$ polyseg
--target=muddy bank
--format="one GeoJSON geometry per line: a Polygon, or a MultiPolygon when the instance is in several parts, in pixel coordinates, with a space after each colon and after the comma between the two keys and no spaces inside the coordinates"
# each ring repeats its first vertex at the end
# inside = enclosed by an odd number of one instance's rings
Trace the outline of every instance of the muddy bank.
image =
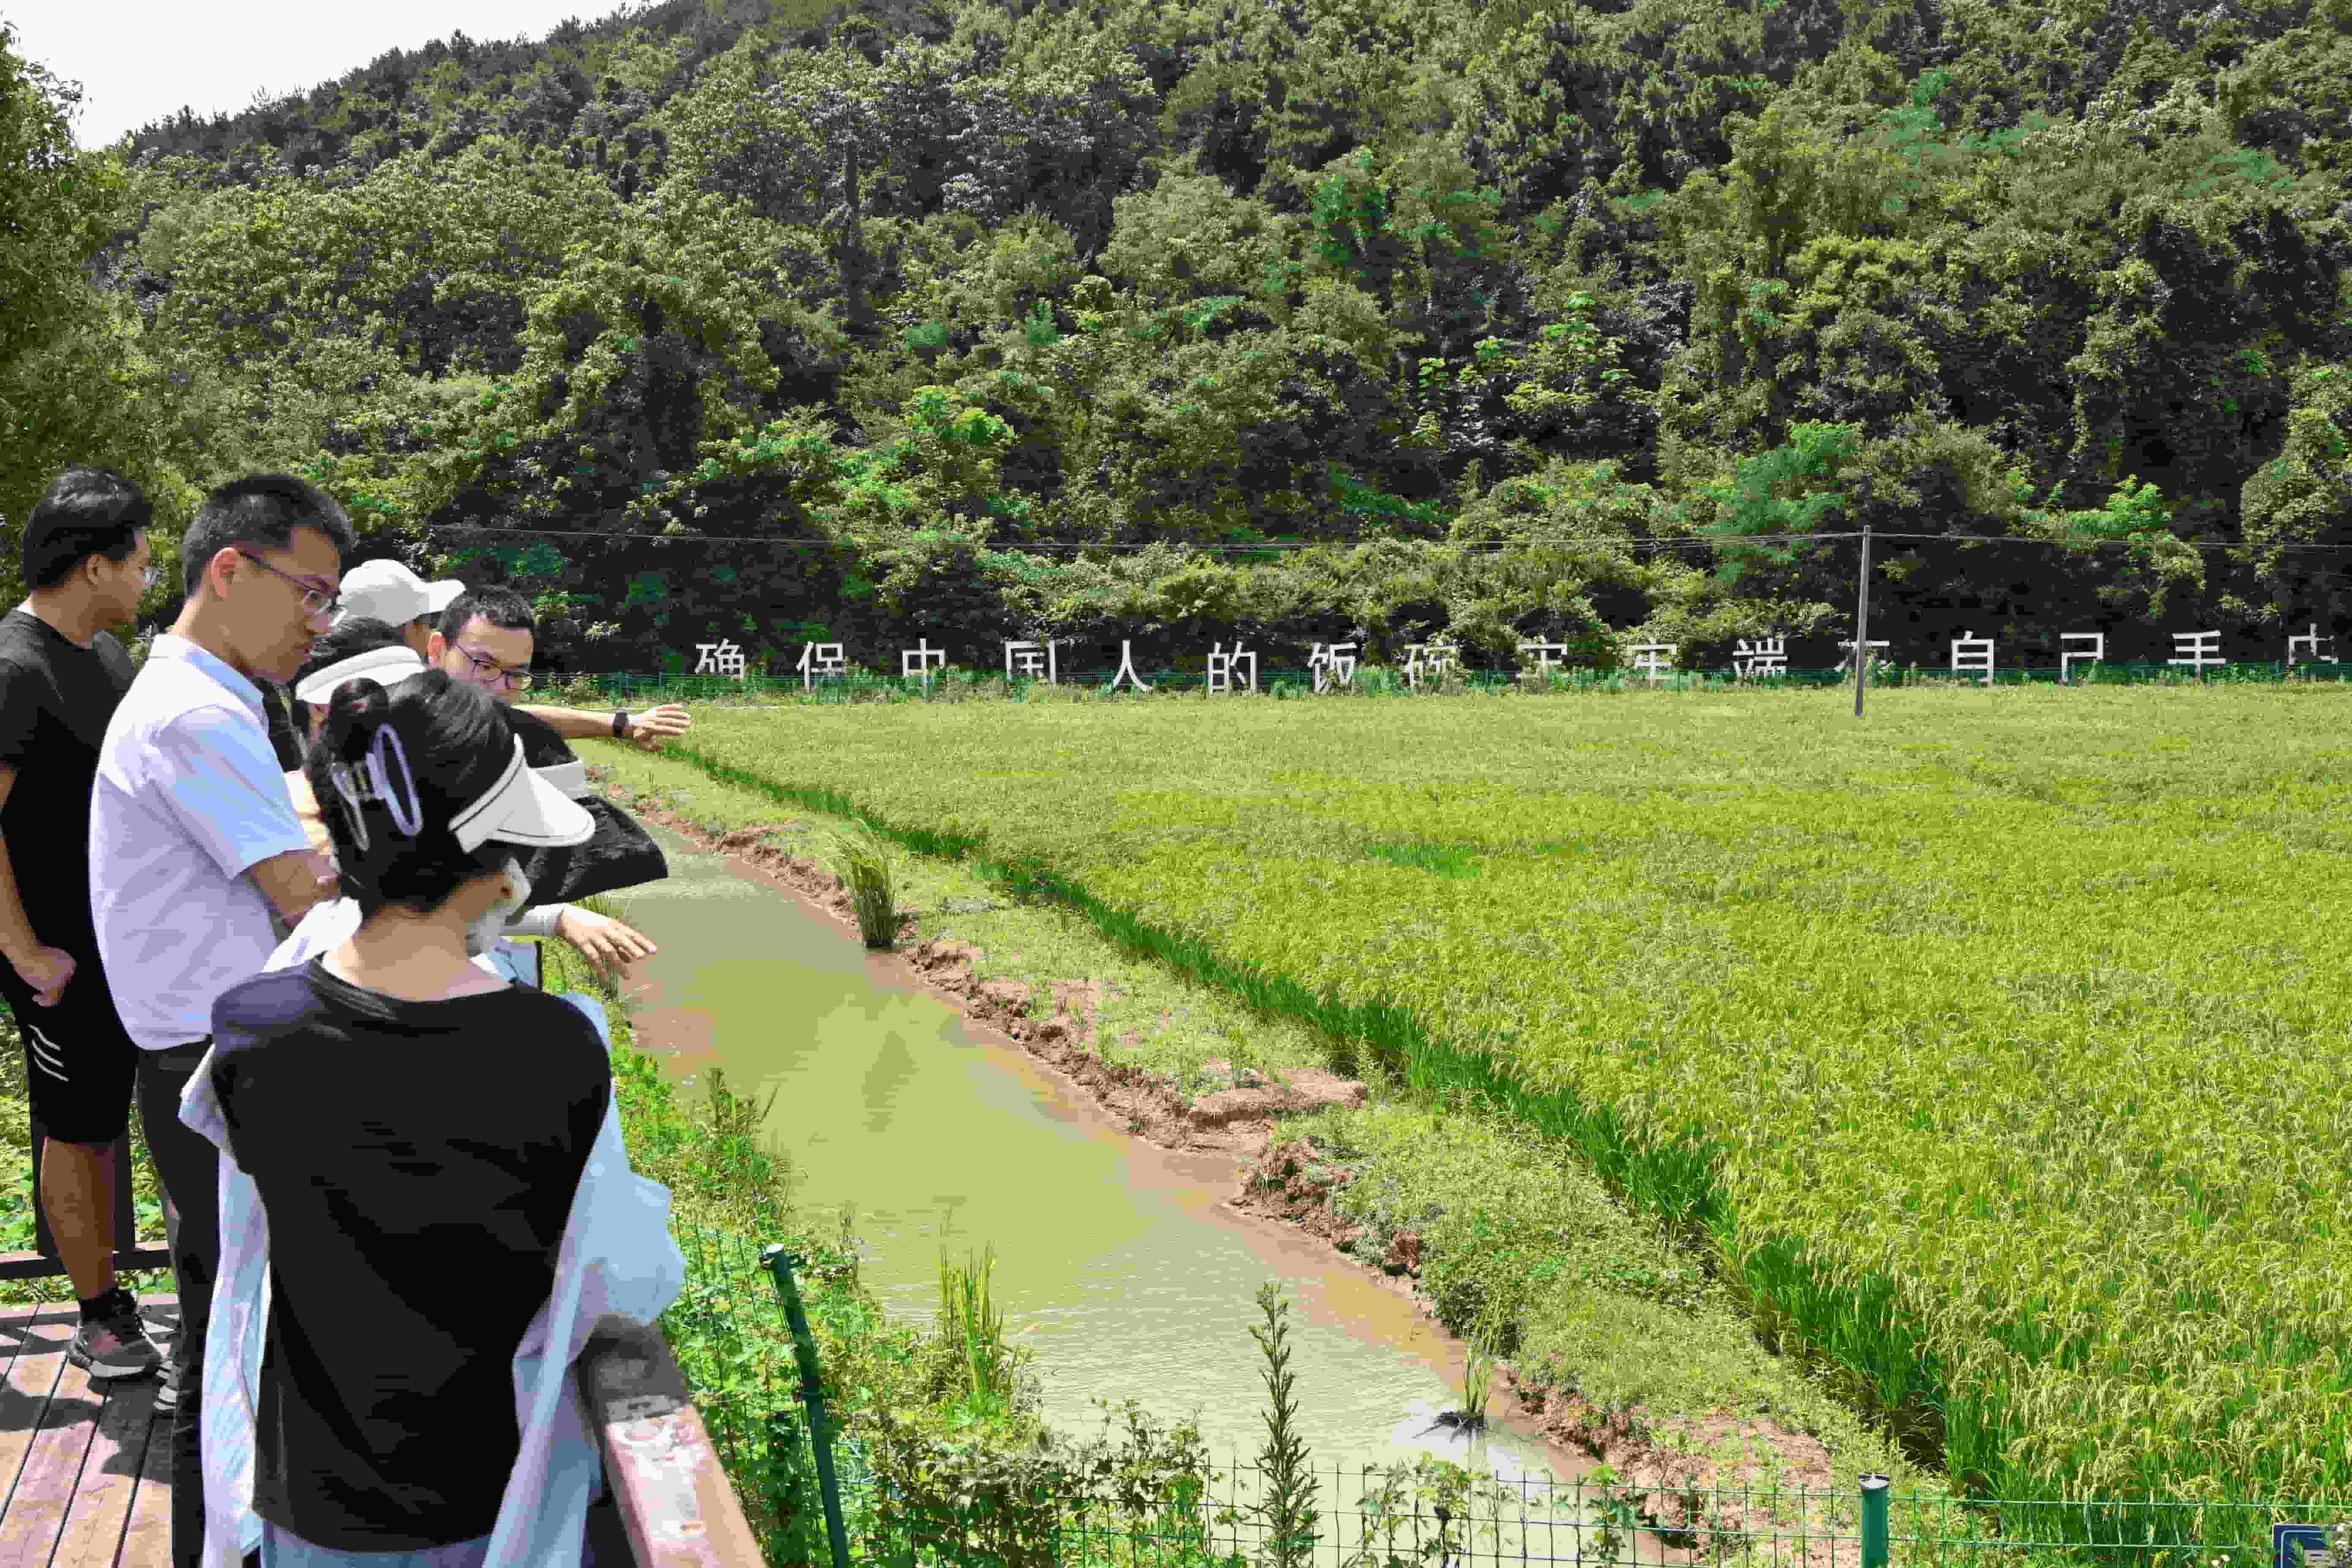
{"type": "MultiPolygon", "coordinates": [[[[1297,1226],[1434,1319],[1434,1304],[1421,1289],[1423,1237],[1410,1227],[1382,1237],[1341,1217],[1334,1202],[1357,1173],[1299,1139],[1281,1138],[1280,1118],[1332,1105],[1362,1106],[1367,1085],[1314,1068],[1286,1068],[1272,1079],[1224,1068],[1223,1084],[1189,1098],[1176,1081],[1102,1056],[1095,1021],[1106,996],[1099,982],[1080,978],[1053,981],[1050,1016],[1030,1017],[1033,992],[1021,981],[975,976],[973,947],[959,941],[929,940],[875,959],[1010,1041],[1101,1105],[1132,1135],[1169,1150],[1223,1154],[1232,1160],[1234,1186],[1223,1203],[1236,1212],[1297,1226]]],[[[1654,1542],[1644,1531],[1642,1555],[1674,1547],[1665,1561],[1685,1561],[1700,1542],[1682,1529],[1695,1518],[1680,1489],[1738,1489],[1779,1472],[1782,1488],[1826,1489],[1832,1483],[1829,1452],[1817,1438],[1754,1411],[1717,1410],[1700,1416],[1656,1417],[1645,1407],[1598,1410],[1549,1377],[1528,1378],[1505,1363],[1490,1385],[1490,1407],[1505,1405],[1540,1434],[1561,1476],[1580,1476],[1605,1462],[1637,1497],[1636,1514],[1660,1532],[1654,1542]]],[[[786,818],[716,836],[672,811],[630,801],[630,810],[707,849],[721,852],[857,935],[848,892],[827,868],[765,840],[799,819],[786,818]]],[[[1769,1531],[1762,1501],[1745,1509],[1737,1498],[1719,1510],[1716,1529],[1769,1531]]],[[[900,910],[899,939],[911,942],[927,910],[900,910]]],[[[1808,1564],[1832,1564],[1828,1542],[1804,1543],[1808,1564]]],[[[1840,1542],[1836,1563],[1858,1562],[1858,1545],[1840,1542]]],[[[1137,1040],[1129,1033],[1109,1045],[1113,1053],[1137,1040]]],[[[1798,1542],[1780,1545],[1793,1559],[1798,1542]]]]}

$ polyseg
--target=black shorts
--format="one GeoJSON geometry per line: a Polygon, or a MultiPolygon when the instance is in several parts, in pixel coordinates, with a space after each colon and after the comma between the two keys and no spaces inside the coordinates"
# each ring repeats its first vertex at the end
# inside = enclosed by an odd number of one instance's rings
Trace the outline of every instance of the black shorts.
{"type": "Polygon", "coordinates": [[[0,959],[0,999],[6,1001],[23,1043],[31,1110],[47,1137],[71,1143],[110,1147],[126,1131],[140,1051],[121,1026],[97,962],[82,958],[56,1006],[40,1006],[12,965],[0,959]]]}

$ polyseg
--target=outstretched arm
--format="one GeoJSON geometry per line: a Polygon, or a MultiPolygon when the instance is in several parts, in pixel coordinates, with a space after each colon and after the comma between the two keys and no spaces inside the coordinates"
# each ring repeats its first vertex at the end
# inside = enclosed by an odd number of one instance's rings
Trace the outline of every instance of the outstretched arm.
{"type": "MultiPolygon", "coordinates": [[[[685,735],[692,723],[687,710],[679,705],[660,705],[630,715],[625,738],[648,750],[657,750],[669,737],[685,735]]],[[[613,736],[613,713],[540,706],[520,708],[549,725],[566,740],[608,738],[613,736]]]]}

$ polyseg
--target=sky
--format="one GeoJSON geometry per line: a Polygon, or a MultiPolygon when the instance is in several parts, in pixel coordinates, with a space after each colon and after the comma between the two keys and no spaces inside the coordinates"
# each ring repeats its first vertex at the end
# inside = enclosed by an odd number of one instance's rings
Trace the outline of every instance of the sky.
{"type": "Polygon", "coordinates": [[[11,24],[15,52],[44,66],[60,81],[79,81],[85,95],[71,126],[78,147],[105,147],[128,132],[188,106],[199,118],[247,109],[258,89],[274,98],[334,79],[395,47],[409,51],[460,29],[477,42],[541,37],[571,16],[587,25],[623,8],[621,0],[401,0],[395,5],[340,5],[307,0],[0,0],[0,17],[11,24]]]}

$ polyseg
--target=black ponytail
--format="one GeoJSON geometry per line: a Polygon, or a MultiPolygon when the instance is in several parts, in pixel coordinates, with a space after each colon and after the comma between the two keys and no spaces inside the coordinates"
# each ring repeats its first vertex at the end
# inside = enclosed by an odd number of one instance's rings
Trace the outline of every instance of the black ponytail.
{"type": "Polygon", "coordinates": [[[496,702],[478,689],[433,668],[387,688],[364,680],[348,681],[332,691],[319,734],[305,752],[304,770],[334,845],[341,893],[359,903],[364,919],[394,903],[428,914],[466,882],[500,869],[514,850],[491,840],[470,852],[461,847],[447,824],[470,798],[458,798],[461,778],[481,776],[484,756],[510,752],[513,735],[496,702]],[[382,799],[364,798],[355,806],[342,791],[371,795],[367,761],[386,729],[395,736],[405,770],[395,761],[384,770],[386,786],[400,798],[400,814],[382,799]],[[421,826],[414,837],[402,833],[400,818],[413,812],[421,826]]]}

